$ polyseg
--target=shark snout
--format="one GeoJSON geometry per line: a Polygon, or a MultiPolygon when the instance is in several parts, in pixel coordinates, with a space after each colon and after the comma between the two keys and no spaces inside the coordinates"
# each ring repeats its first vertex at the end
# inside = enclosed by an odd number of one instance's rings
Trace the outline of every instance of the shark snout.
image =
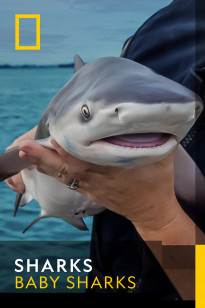
{"type": "Polygon", "coordinates": [[[161,123],[165,123],[170,125],[174,125],[177,123],[181,123],[193,120],[195,113],[195,107],[192,102],[187,104],[173,103],[165,103],[160,103],[153,104],[133,103],[124,103],[120,104],[115,107],[115,114],[118,118],[120,122],[129,123],[138,123],[149,125],[148,123],[155,123],[153,122],[161,123]]]}
{"type": "Polygon", "coordinates": [[[124,122],[133,122],[142,123],[146,122],[147,123],[150,121],[168,118],[172,115],[173,115],[173,111],[170,105],[170,104],[165,103],[159,104],[146,104],[138,103],[140,104],[134,103],[124,103],[116,106],[115,111],[116,116],[118,117],[119,121],[124,122]]]}
{"type": "Polygon", "coordinates": [[[122,133],[122,127],[124,127],[126,133],[131,133],[136,132],[143,133],[156,132],[160,132],[169,133],[176,136],[178,140],[182,139],[193,124],[195,120],[195,102],[185,103],[169,103],[165,102],[148,104],[127,102],[127,103],[116,104],[116,106],[112,106],[112,118],[114,115],[115,119],[113,123],[117,124],[116,121],[120,124],[120,130],[122,133]]]}

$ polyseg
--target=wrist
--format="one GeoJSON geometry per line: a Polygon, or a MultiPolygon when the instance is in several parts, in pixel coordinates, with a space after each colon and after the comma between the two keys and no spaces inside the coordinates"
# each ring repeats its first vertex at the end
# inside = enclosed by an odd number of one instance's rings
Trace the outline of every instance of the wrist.
{"type": "Polygon", "coordinates": [[[174,202],[171,206],[167,212],[163,213],[157,217],[153,217],[153,221],[148,221],[141,223],[133,221],[134,226],[144,241],[158,241],[162,242],[162,245],[195,245],[195,226],[194,222],[190,219],[182,209],[178,202],[174,202]]]}

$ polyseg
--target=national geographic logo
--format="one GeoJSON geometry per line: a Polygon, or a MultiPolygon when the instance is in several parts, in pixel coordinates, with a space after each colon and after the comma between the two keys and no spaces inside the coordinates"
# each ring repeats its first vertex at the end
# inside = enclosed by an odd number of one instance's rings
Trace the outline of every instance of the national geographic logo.
{"type": "Polygon", "coordinates": [[[15,17],[15,49],[18,50],[40,50],[40,14],[16,14],[15,17]],[[19,20],[25,18],[37,19],[36,20],[36,45],[32,46],[24,46],[20,45],[19,38],[20,34],[19,33],[19,20]]]}

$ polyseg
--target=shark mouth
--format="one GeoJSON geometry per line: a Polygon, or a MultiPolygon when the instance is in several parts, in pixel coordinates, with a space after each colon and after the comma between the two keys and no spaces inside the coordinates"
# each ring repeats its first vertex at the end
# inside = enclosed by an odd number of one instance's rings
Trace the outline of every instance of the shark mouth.
{"type": "Polygon", "coordinates": [[[161,146],[167,142],[170,138],[170,134],[164,133],[139,133],[137,134],[128,134],[113,136],[102,139],[102,140],[111,144],[123,147],[138,148],[152,148],[156,147],[161,146]]]}

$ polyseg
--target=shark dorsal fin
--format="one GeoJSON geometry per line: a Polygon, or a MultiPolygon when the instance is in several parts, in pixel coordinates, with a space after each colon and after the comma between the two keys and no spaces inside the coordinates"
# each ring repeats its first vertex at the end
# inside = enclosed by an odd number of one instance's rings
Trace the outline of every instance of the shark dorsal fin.
{"type": "Polygon", "coordinates": [[[74,67],[76,73],[81,67],[85,65],[80,56],[79,55],[75,55],[74,60],[74,67]]]}

